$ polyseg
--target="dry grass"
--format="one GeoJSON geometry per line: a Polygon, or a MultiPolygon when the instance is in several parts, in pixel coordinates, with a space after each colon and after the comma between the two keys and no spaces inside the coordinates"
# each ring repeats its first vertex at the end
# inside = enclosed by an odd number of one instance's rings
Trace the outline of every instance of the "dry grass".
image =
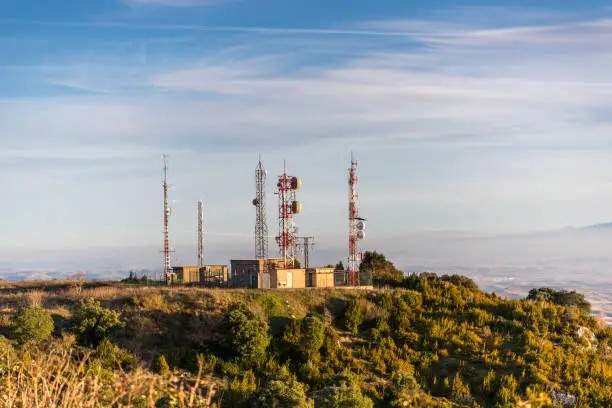
{"type": "Polygon", "coordinates": [[[389,312],[377,305],[365,299],[359,299],[357,302],[358,306],[364,311],[365,319],[368,320],[389,319],[389,312]]]}
{"type": "Polygon", "coordinates": [[[32,355],[27,351],[16,352],[3,344],[0,353],[0,403],[3,408],[81,408],[122,407],[153,407],[160,398],[165,397],[174,402],[176,407],[184,408],[212,406],[211,400],[218,385],[212,378],[203,378],[201,369],[196,377],[188,378],[174,375],[168,376],[160,376],[140,368],[127,372],[121,370],[109,371],[101,368],[87,355],[79,357],[79,352],[63,343],[58,343],[43,352],[32,351],[32,355]]]}
{"type": "Polygon", "coordinates": [[[47,293],[43,291],[39,290],[31,290],[27,292],[26,291],[25,295],[28,305],[31,306],[43,307],[44,306],[44,302],[47,296],[47,293]]]}

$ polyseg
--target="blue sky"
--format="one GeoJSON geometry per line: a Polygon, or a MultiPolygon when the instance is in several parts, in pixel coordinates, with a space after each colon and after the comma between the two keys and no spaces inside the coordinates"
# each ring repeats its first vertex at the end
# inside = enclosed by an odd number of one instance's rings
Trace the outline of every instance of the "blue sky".
{"type": "MultiPolygon", "coordinates": [[[[347,167],[351,149],[359,159],[361,210],[370,221],[367,245],[375,246],[388,237],[432,230],[527,231],[590,224],[612,219],[609,204],[612,200],[612,104],[612,9],[606,1],[311,1],[169,0],[27,1],[5,0],[0,5],[0,168],[4,201],[0,201],[0,250],[5,251],[159,245],[161,234],[161,153],[169,153],[173,208],[172,239],[176,247],[195,244],[197,199],[205,200],[209,250],[214,251],[216,243],[249,245],[255,219],[252,205],[254,168],[260,152],[271,177],[279,172],[286,157],[290,171],[305,180],[300,196],[305,208],[297,220],[301,232],[317,236],[322,243],[342,243],[346,235],[347,167]]],[[[270,231],[276,232],[274,181],[268,182],[270,231]]]]}

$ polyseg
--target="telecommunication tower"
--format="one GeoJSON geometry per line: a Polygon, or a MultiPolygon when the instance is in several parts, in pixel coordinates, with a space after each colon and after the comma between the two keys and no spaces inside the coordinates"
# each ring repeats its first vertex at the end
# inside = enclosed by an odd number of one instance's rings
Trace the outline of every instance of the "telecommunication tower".
{"type": "Polygon", "coordinates": [[[169,232],[168,223],[169,225],[169,218],[171,214],[171,210],[168,203],[168,193],[167,170],[167,160],[168,156],[164,153],[163,158],[163,207],[163,215],[164,227],[163,231],[164,239],[164,245],[163,249],[164,253],[164,268],[163,270],[165,283],[170,284],[170,255],[169,232]]]}
{"type": "Polygon", "coordinates": [[[298,241],[296,245],[302,249],[304,257],[304,266],[307,270],[310,266],[310,250],[314,247],[315,243],[315,238],[311,236],[306,236],[302,237],[295,237],[298,241]]]}
{"type": "Polygon", "coordinates": [[[277,244],[279,245],[280,255],[284,260],[284,267],[288,269],[296,268],[296,229],[294,221],[294,215],[300,213],[302,209],[301,203],[296,200],[296,192],[301,186],[302,182],[298,177],[288,176],[286,170],[286,162],[285,164],[283,174],[279,176],[277,186],[277,192],[279,199],[279,234],[276,238],[277,244]]]}
{"type": "Polygon", "coordinates": [[[356,191],[356,186],[358,179],[356,175],[358,163],[351,153],[351,166],[349,170],[349,246],[348,269],[348,286],[359,286],[360,282],[360,271],[361,255],[359,247],[359,241],[365,237],[365,219],[359,216],[358,205],[358,195],[356,191]]]}
{"type": "Polygon", "coordinates": [[[266,206],[265,199],[266,197],[265,188],[267,176],[267,172],[262,164],[260,155],[258,165],[255,171],[255,179],[256,195],[252,202],[256,209],[255,236],[255,257],[258,259],[265,259],[268,255],[268,228],[266,216],[266,206]]]}
{"type": "Polygon", "coordinates": [[[198,266],[204,266],[204,209],[203,202],[201,199],[198,203],[198,266]]]}

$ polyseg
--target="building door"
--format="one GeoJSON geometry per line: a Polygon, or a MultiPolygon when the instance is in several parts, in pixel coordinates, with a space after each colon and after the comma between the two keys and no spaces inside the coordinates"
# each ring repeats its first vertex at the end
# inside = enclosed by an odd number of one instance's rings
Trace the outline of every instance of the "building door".
{"type": "Polygon", "coordinates": [[[287,288],[292,288],[293,286],[293,272],[291,271],[287,271],[286,280],[287,280],[286,285],[287,288]]]}
{"type": "Polygon", "coordinates": [[[267,273],[263,273],[261,274],[260,275],[260,279],[261,287],[259,288],[266,289],[270,289],[270,275],[267,273]]]}

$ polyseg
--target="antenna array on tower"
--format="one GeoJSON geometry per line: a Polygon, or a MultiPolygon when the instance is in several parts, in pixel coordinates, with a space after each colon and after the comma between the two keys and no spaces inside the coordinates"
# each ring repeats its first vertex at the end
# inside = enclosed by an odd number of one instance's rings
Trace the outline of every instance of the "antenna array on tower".
{"type": "Polygon", "coordinates": [[[349,242],[348,273],[348,286],[360,286],[360,272],[361,256],[359,248],[359,241],[365,237],[365,219],[359,217],[358,204],[358,195],[356,191],[356,186],[358,179],[356,175],[358,163],[351,153],[351,166],[349,170],[349,242]]]}
{"type": "Polygon", "coordinates": [[[296,229],[294,222],[294,214],[301,213],[302,204],[296,200],[296,192],[301,186],[301,181],[298,177],[288,176],[286,172],[286,165],[285,163],[283,174],[279,176],[277,186],[277,193],[279,197],[279,234],[276,238],[280,250],[280,254],[283,259],[284,267],[288,269],[292,269],[296,267],[296,257],[295,255],[296,241],[295,233],[296,229]]]}

